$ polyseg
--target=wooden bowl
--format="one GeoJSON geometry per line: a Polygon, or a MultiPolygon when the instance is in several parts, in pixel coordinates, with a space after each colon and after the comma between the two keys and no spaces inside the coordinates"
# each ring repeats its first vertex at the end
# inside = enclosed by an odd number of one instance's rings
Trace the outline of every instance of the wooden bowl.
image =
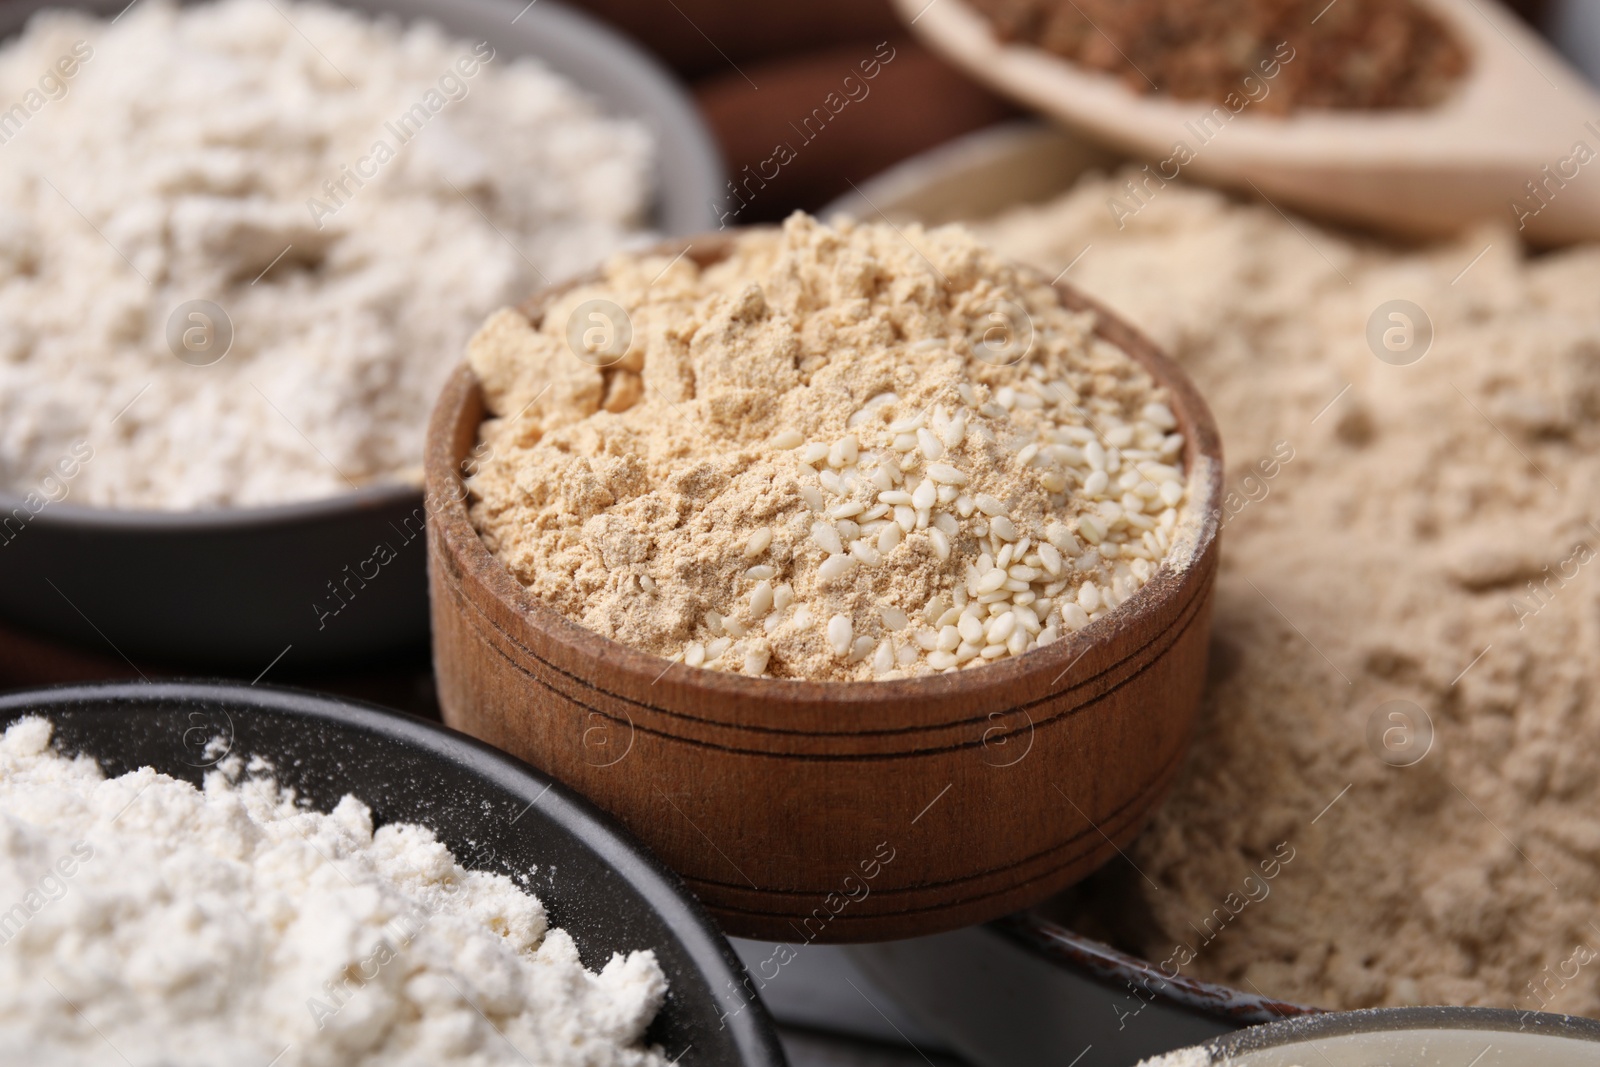
{"type": "MultiPolygon", "coordinates": [[[[1099,335],[1124,349],[1168,389],[1185,441],[1189,499],[1172,552],[1145,587],[1121,608],[1047,647],[975,669],[914,679],[843,683],[754,678],[688,667],[625,646],[584,628],[529,594],[483,543],[468,519],[460,473],[486,413],[478,381],[465,365],[451,377],[434,411],[427,442],[428,538],[435,666],[444,721],[518,756],[583,793],[622,822],[680,874],[733,934],[792,943],[889,940],[975,924],[1036,903],[1092,872],[1135,836],[1171,785],[1187,751],[1205,675],[1222,483],[1221,442],[1208,409],[1186,376],[1139,333],[1078,292],[1059,286],[1064,305],[1097,312],[1099,335]]],[[[688,254],[704,265],[725,255],[730,242],[721,236],[694,238],[688,254]]],[[[522,309],[536,323],[557,289],[534,296],[522,309]]]]}

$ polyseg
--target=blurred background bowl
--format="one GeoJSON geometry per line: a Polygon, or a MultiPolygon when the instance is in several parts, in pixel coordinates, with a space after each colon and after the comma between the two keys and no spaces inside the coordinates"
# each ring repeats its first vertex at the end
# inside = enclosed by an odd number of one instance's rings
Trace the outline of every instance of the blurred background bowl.
{"type": "Polygon", "coordinates": [[[324,813],[350,793],[372,808],[374,825],[408,821],[429,827],[465,867],[507,874],[543,901],[552,926],[568,930],[586,967],[599,971],[615,952],[653,949],[669,981],[669,995],[646,1036],[677,1063],[755,1067],[783,1067],[777,1036],[763,1005],[745,996],[745,971],[711,919],[677,878],[594,806],[513,758],[438,725],[371,706],[295,691],[227,684],[133,683],[22,691],[0,697],[0,728],[25,715],[45,716],[55,725],[53,747],[68,755],[91,755],[111,777],[146,766],[199,786],[205,772],[230,755],[270,759],[279,781],[324,813]]]}
{"type": "MultiPolygon", "coordinates": [[[[349,663],[400,649],[425,649],[428,631],[422,493],[416,486],[394,483],[313,501],[265,507],[182,512],[93,508],[66,502],[49,504],[0,545],[0,617],[22,629],[83,646],[111,645],[123,658],[242,671],[247,678],[288,654],[296,666],[349,663]],[[381,542],[396,552],[373,580],[343,584],[381,542]],[[314,604],[332,605],[329,582],[356,592],[334,618],[320,619],[314,604]]],[[[715,224],[711,201],[723,191],[724,175],[719,151],[689,96],[657,61],[603,23],[547,0],[525,7],[519,0],[348,0],[344,6],[409,22],[426,18],[456,37],[489,41],[504,55],[534,57],[596,98],[608,113],[641,120],[656,140],[654,227],[664,235],[697,232],[715,224]]],[[[17,34],[32,13],[47,7],[68,5],[111,17],[127,6],[126,0],[27,0],[0,5],[0,37],[17,34]]],[[[22,505],[21,497],[0,490],[0,523],[22,505]]],[[[439,353],[453,363],[459,353],[439,353]]]]}

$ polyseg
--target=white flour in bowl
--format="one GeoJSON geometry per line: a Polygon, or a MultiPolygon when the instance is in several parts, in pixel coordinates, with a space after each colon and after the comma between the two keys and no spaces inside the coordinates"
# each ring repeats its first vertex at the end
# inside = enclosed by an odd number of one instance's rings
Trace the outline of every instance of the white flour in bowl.
{"type": "Polygon", "coordinates": [[[35,717],[13,724],[0,739],[0,1064],[263,1065],[294,1067],[550,1065],[554,1067],[662,1067],[667,1059],[641,1038],[666,996],[666,981],[652,951],[615,955],[598,974],[585,969],[567,932],[548,928],[543,904],[503,875],[466,869],[426,827],[393,823],[374,830],[370,809],[349,795],[328,815],[304,809],[256,765],[249,776],[211,772],[203,790],[145,768],[108,781],[89,758],[67,759],[50,750],[51,724],[35,717]]]}
{"type": "Polygon", "coordinates": [[[0,489],[25,495],[80,441],[94,452],[69,485],[75,504],[171,509],[261,505],[320,497],[407,475],[420,461],[423,425],[437,390],[482,316],[549,281],[586,269],[638,232],[650,204],[651,138],[640,123],[606,118],[589,98],[539,65],[419,24],[408,28],[323,5],[247,0],[185,8],[144,0],[111,24],[70,12],[46,12],[0,51],[0,489]],[[232,345],[217,363],[223,322],[191,319],[184,303],[210,300],[232,323],[232,345]]]}

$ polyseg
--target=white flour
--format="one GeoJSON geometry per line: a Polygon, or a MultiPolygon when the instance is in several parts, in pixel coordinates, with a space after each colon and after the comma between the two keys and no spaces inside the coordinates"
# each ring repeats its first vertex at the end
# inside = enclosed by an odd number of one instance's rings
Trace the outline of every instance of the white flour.
{"type": "Polygon", "coordinates": [[[666,981],[651,951],[614,956],[599,974],[585,971],[566,932],[547,928],[544,907],[502,875],[466,870],[425,827],[393,823],[373,831],[370,809],[349,795],[328,815],[301,809],[268,778],[230,779],[213,771],[203,791],[145,768],[108,781],[88,758],[69,761],[49,750],[50,723],[31,718],[12,725],[0,740],[0,1064],[260,1065],[277,1067],[536,1064],[557,1067],[662,1067],[666,1058],[640,1041],[665,996],[666,981]]]}
{"type": "Polygon", "coordinates": [[[354,485],[409,476],[420,459],[423,426],[439,387],[483,315],[628,243],[649,209],[652,144],[642,124],[605,118],[588,98],[540,66],[422,25],[406,28],[330,7],[277,0],[233,0],[179,11],[160,0],[143,0],[112,25],[76,14],[48,12],[0,51],[0,488],[24,494],[81,439],[95,454],[70,486],[73,503],[174,509],[268,504],[338,494],[354,485]],[[168,318],[187,300],[214,301],[233,323],[232,350],[209,367],[179,361],[168,343],[168,318]]]}

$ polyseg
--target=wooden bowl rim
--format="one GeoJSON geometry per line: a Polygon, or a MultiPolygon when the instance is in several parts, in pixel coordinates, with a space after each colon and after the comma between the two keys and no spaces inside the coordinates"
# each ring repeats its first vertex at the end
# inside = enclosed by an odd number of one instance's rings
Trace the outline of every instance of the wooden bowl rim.
{"type": "MultiPolygon", "coordinates": [[[[453,447],[461,412],[480,387],[475,374],[465,361],[456,368],[440,395],[428,427],[425,458],[428,516],[438,529],[441,550],[454,555],[463,572],[481,577],[489,592],[547,639],[578,659],[604,664],[606,675],[641,679],[651,687],[679,668],[674,685],[715,699],[756,707],[833,704],[857,707],[885,705],[939,708],[954,698],[977,697],[1021,685],[1049,672],[1064,673],[1096,648],[1114,648],[1139,617],[1202,593],[1220,530],[1223,478],[1222,441],[1207,403],[1187,375],[1149,339],[1101,302],[1058,281],[1052,284],[1067,310],[1096,314],[1095,335],[1120,347],[1168,391],[1185,434],[1185,474],[1189,488],[1204,490],[1185,510],[1194,517],[1187,563],[1180,571],[1167,560],[1127,604],[1129,611],[1118,610],[1044,647],[969,670],[900,679],[853,681],[751,677],[736,673],[695,668],[645,652],[584,627],[526,591],[482,541],[467,512],[468,493],[438,490],[461,485],[457,473],[464,458],[453,447]]],[[[744,227],[663,242],[641,254],[689,257],[703,268],[727,256],[737,233],[772,227],[744,227]]],[[[565,292],[602,280],[598,269],[539,290],[516,308],[537,325],[548,305],[565,292]]],[[[915,727],[876,728],[870,719],[841,725],[845,735],[897,734],[960,724],[946,720],[915,727]]],[[[814,731],[706,718],[707,724],[811,736],[814,731]]],[[[1118,656],[1095,673],[1097,678],[1130,657],[1118,656]]],[[[607,688],[609,694],[635,703],[625,694],[607,688]]]]}

